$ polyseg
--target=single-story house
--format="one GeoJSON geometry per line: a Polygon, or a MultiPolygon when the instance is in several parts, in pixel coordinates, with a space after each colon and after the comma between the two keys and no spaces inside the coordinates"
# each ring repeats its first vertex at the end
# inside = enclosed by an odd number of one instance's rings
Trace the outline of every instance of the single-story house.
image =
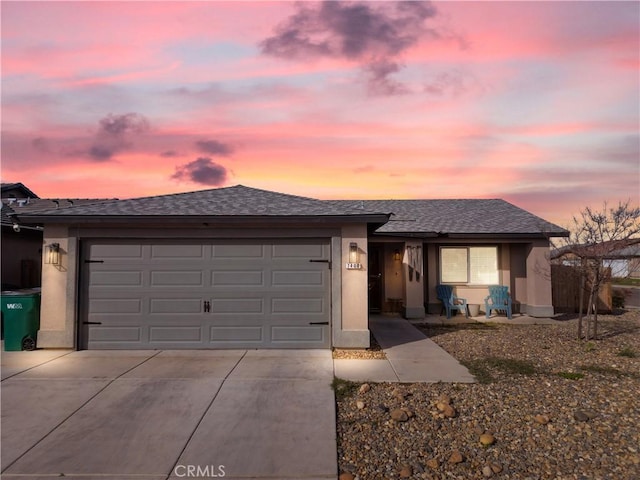
{"type": "Polygon", "coordinates": [[[468,302],[481,304],[490,284],[507,285],[519,312],[542,317],[553,314],[549,261],[549,237],[568,235],[565,230],[503,200],[325,201],[239,186],[193,192],[71,206],[18,216],[21,223],[44,226],[41,328],[38,335],[38,346],[91,349],[227,348],[348,348],[369,346],[368,313],[398,310],[407,318],[423,318],[426,312],[440,312],[440,305],[435,293],[438,283],[451,284],[468,302]]]}

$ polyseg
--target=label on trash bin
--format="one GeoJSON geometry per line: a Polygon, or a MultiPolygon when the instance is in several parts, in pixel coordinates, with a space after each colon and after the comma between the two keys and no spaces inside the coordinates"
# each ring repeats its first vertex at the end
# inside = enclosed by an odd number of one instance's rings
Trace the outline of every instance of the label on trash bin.
{"type": "Polygon", "coordinates": [[[12,310],[12,309],[16,310],[19,309],[23,309],[23,305],[20,303],[8,303],[7,305],[7,309],[12,310]]]}

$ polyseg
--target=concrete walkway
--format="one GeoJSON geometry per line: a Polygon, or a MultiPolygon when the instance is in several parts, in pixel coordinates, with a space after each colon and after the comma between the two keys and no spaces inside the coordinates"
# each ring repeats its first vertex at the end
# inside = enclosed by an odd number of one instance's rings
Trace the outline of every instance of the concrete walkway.
{"type": "Polygon", "coordinates": [[[342,359],[334,359],[334,372],[337,377],[354,381],[389,382],[412,383],[416,382],[431,383],[441,382],[464,383],[473,383],[476,379],[458,361],[403,318],[388,316],[372,316],[369,320],[369,326],[373,334],[386,354],[387,360],[342,359]]]}
{"type": "Polygon", "coordinates": [[[330,350],[268,350],[132,351],[69,351],[42,350],[33,352],[2,352],[2,390],[1,479],[42,479],[65,476],[78,480],[116,479],[121,480],[176,480],[182,478],[273,479],[334,480],[337,476],[335,404],[332,388],[333,370],[330,350]]]}

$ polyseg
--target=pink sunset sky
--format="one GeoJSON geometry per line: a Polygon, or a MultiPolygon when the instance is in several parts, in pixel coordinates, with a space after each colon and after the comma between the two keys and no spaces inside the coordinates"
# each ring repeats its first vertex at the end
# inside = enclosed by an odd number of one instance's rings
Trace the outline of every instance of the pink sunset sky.
{"type": "Polygon", "coordinates": [[[564,227],[581,208],[630,199],[637,205],[640,187],[640,2],[632,2],[215,2],[2,2],[2,182],[22,182],[42,197],[133,197],[198,190],[238,184],[323,199],[380,198],[502,198],[564,227]]]}

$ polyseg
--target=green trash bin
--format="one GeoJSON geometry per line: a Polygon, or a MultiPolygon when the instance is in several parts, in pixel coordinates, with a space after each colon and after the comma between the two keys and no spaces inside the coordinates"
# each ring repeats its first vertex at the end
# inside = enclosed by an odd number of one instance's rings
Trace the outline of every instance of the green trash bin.
{"type": "Polygon", "coordinates": [[[36,349],[37,334],[40,323],[40,289],[23,289],[14,291],[4,291],[0,294],[2,301],[1,309],[3,318],[2,321],[4,329],[4,350],[9,351],[32,350],[36,349]]]}

